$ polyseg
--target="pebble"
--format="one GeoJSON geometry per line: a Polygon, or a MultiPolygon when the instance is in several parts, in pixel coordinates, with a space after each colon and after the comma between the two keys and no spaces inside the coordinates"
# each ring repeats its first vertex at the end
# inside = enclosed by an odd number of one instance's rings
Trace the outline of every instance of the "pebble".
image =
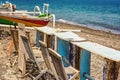
{"type": "Polygon", "coordinates": [[[6,66],[2,66],[3,69],[8,68],[6,66]]]}
{"type": "Polygon", "coordinates": [[[9,63],[7,63],[6,66],[9,67],[12,65],[9,63]]]}

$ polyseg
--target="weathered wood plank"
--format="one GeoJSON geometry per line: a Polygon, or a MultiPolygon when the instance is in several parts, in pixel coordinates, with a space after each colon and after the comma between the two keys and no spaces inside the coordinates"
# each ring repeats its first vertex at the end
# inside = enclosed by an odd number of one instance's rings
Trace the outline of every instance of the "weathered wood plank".
{"type": "Polygon", "coordinates": [[[19,53],[18,64],[18,68],[22,71],[23,75],[26,73],[26,60],[29,59],[33,59],[31,60],[35,61],[35,64],[39,70],[40,72],[41,70],[41,69],[34,54],[31,47],[28,39],[25,34],[25,25],[21,24],[17,24],[19,25],[19,53]]]}
{"type": "Polygon", "coordinates": [[[90,42],[72,42],[72,44],[73,44],[80,47],[81,48],[85,49],[91,52],[92,53],[94,53],[108,59],[118,62],[120,62],[120,51],[107,47],[96,43],[90,42]]]}
{"type": "Polygon", "coordinates": [[[62,57],[56,52],[49,48],[48,51],[49,51],[49,55],[50,55],[53,63],[56,71],[59,76],[64,80],[68,80],[67,75],[64,68],[62,61],[62,57]]]}
{"type": "Polygon", "coordinates": [[[13,29],[12,28],[11,33],[13,39],[14,47],[16,51],[17,53],[18,51],[18,46],[19,48],[18,44],[19,46],[18,39],[18,30],[17,29],[13,29]]]}
{"type": "Polygon", "coordinates": [[[72,32],[62,32],[58,33],[55,33],[54,35],[61,39],[68,41],[85,41],[86,39],[80,37],[76,34],[72,32]]]}
{"type": "Polygon", "coordinates": [[[53,35],[55,33],[55,29],[47,26],[43,27],[37,28],[34,29],[36,29],[41,32],[42,32],[48,35],[53,35]]]}
{"type": "Polygon", "coordinates": [[[21,36],[25,36],[25,27],[24,29],[25,25],[23,24],[18,23],[20,24],[18,24],[19,28],[19,33],[18,31],[19,37],[19,43],[18,56],[18,67],[22,72],[23,75],[25,75],[26,71],[26,62],[24,52],[24,47],[22,46],[24,46],[22,41],[21,36]]]}
{"type": "Polygon", "coordinates": [[[40,40],[42,40],[43,42],[44,38],[44,33],[40,32],[41,31],[36,30],[36,47],[40,47],[39,39],[40,40]]]}
{"type": "Polygon", "coordinates": [[[90,75],[90,62],[91,56],[90,52],[83,49],[81,49],[80,60],[80,80],[86,80],[86,78],[82,75],[86,74],[90,75]]]}
{"type": "Polygon", "coordinates": [[[74,58],[73,62],[74,60],[73,64],[75,64],[73,66],[78,70],[80,70],[80,63],[79,65],[80,61],[80,51],[81,49],[79,47],[75,46],[75,49],[74,58]]]}
{"type": "Polygon", "coordinates": [[[106,59],[107,63],[107,73],[106,80],[118,80],[116,79],[120,76],[118,76],[119,72],[120,64],[114,61],[106,59]]]}
{"type": "Polygon", "coordinates": [[[24,52],[26,59],[29,58],[35,61],[36,64],[39,70],[40,72],[41,70],[41,69],[35,56],[33,52],[32,47],[31,47],[29,42],[27,38],[28,37],[22,36],[21,36],[23,44],[24,50],[24,52]]]}
{"type": "Polygon", "coordinates": [[[56,51],[51,49],[51,48],[48,49],[49,53],[49,54],[51,58],[57,73],[63,80],[69,80],[67,79],[72,80],[77,80],[74,78],[77,78],[75,77],[79,75],[79,71],[72,67],[73,66],[64,67],[62,62],[62,58],[56,51]],[[70,75],[71,75],[71,76],[70,77],[70,75]]]}
{"type": "Polygon", "coordinates": [[[44,59],[46,65],[48,69],[49,70],[53,71],[54,74],[57,79],[58,79],[57,73],[54,66],[51,61],[51,59],[49,55],[49,54],[46,43],[42,41],[40,41],[40,48],[42,52],[42,55],[44,59]]]}
{"type": "Polygon", "coordinates": [[[69,60],[69,56],[68,58],[69,54],[68,55],[69,51],[69,42],[61,39],[57,38],[57,51],[61,56],[64,60],[63,61],[64,66],[66,66],[66,67],[70,65],[67,63],[66,64],[65,58],[68,62],[69,60]]]}

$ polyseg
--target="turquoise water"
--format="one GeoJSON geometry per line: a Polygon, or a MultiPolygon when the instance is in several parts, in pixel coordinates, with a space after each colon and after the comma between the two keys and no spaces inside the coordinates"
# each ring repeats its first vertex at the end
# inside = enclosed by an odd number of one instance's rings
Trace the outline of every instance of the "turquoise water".
{"type": "MultiPolygon", "coordinates": [[[[88,26],[92,28],[99,29],[107,30],[107,29],[112,31],[113,30],[119,32],[120,32],[120,0],[8,0],[11,2],[15,4],[16,4],[18,9],[25,9],[31,11],[32,11],[35,5],[39,5],[41,8],[43,3],[48,3],[50,4],[50,8],[49,9],[50,13],[54,13],[56,15],[56,19],[59,21],[61,21],[61,20],[66,22],[75,24],[80,25],[84,25],[88,26]]],[[[4,2],[4,0],[1,1],[4,2]]]]}

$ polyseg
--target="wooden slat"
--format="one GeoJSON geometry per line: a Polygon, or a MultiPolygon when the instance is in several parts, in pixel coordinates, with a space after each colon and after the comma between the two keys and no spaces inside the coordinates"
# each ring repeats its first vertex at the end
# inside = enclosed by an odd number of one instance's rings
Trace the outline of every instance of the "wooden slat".
{"type": "Polygon", "coordinates": [[[18,56],[18,67],[22,72],[23,76],[26,72],[26,62],[24,52],[24,47],[22,46],[24,46],[21,38],[21,34],[23,36],[25,36],[25,27],[24,29],[25,25],[21,24],[18,24],[19,28],[19,33],[18,31],[19,37],[19,43],[18,56]]]}
{"type": "Polygon", "coordinates": [[[94,53],[101,56],[105,58],[107,58],[114,61],[120,62],[120,51],[110,48],[104,46],[96,43],[90,42],[73,42],[71,43],[77,46],[87,50],[91,52],[92,53],[94,53]]]}
{"type": "Polygon", "coordinates": [[[26,31],[26,35],[28,39],[29,43],[30,41],[30,32],[28,31],[26,31]]]}
{"type": "Polygon", "coordinates": [[[52,39],[51,34],[52,36],[55,32],[55,29],[47,26],[38,28],[36,28],[38,32],[39,30],[39,35],[44,35],[44,38],[43,39],[46,44],[47,42],[47,47],[52,47],[52,39]]]}
{"type": "Polygon", "coordinates": [[[114,61],[110,60],[106,60],[107,62],[107,75],[106,80],[119,80],[116,78],[120,77],[118,76],[119,72],[120,64],[114,61]]]}
{"type": "Polygon", "coordinates": [[[79,75],[79,71],[72,67],[73,66],[64,67],[62,62],[62,58],[56,51],[51,49],[50,47],[48,50],[49,51],[49,55],[50,55],[53,63],[58,75],[64,80],[68,80],[67,73],[68,75],[73,74],[69,80],[75,80],[75,78],[79,75]]]}
{"type": "Polygon", "coordinates": [[[31,47],[27,37],[26,38],[25,31],[25,25],[24,24],[20,24],[19,22],[18,26],[19,24],[19,53],[18,64],[18,68],[22,71],[23,75],[26,73],[26,60],[29,58],[35,61],[35,65],[38,67],[39,71],[41,71],[40,67],[34,54],[31,47]]]}
{"type": "Polygon", "coordinates": [[[51,61],[47,47],[46,43],[42,41],[40,41],[40,50],[41,48],[43,58],[48,69],[49,70],[53,71],[54,74],[57,79],[58,80],[57,72],[56,71],[51,61]]]}
{"type": "Polygon", "coordinates": [[[44,33],[40,32],[41,31],[36,30],[36,47],[40,47],[39,39],[40,40],[42,40],[43,42],[44,38],[44,33]]]}
{"type": "Polygon", "coordinates": [[[27,57],[35,61],[36,64],[40,72],[41,70],[41,69],[35,56],[32,50],[32,47],[31,47],[29,42],[27,38],[28,37],[21,36],[23,44],[25,57],[28,58],[25,56],[29,56],[27,57]]]}
{"type": "Polygon", "coordinates": [[[64,80],[68,80],[67,75],[66,73],[63,65],[61,56],[56,52],[53,50],[49,48],[48,51],[49,51],[49,55],[50,55],[53,63],[56,71],[58,75],[59,76],[64,80]]]}
{"type": "Polygon", "coordinates": [[[73,62],[74,60],[74,65],[73,66],[78,70],[80,70],[80,63],[79,65],[80,61],[80,53],[81,49],[79,47],[75,46],[75,52],[74,55],[75,53],[74,58],[73,62]]]}
{"type": "Polygon", "coordinates": [[[13,39],[14,47],[16,51],[17,53],[18,51],[18,46],[19,48],[18,44],[19,46],[18,41],[18,30],[17,29],[15,30],[14,28],[12,31],[11,29],[11,34],[13,39]]]}
{"type": "Polygon", "coordinates": [[[53,37],[54,36],[49,35],[48,34],[46,39],[48,40],[46,40],[47,46],[48,48],[52,48],[52,45],[53,41],[52,43],[53,37]]]}
{"type": "Polygon", "coordinates": [[[54,35],[61,39],[68,41],[85,41],[85,39],[80,37],[76,34],[72,32],[62,32],[58,33],[55,33],[54,35]]]}
{"type": "Polygon", "coordinates": [[[80,60],[80,80],[86,80],[86,78],[82,75],[86,73],[89,75],[90,75],[90,64],[91,56],[90,52],[84,49],[81,49],[80,60]]]}
{"type": "Polygon", "coordinates": [[[57,38],[57,52],[62,56],[63,60],[64,67],[65,66],[69,66],[68,62],[69,64],[69,58],[68,57],[69,53],[68,55],[69,51],[70,46],[69,48],[70,45],[69,42],[61,39],[57,38]],[[66,61],[67,61],[67,62],[66,63],[66,61]]]}
{"type": "Polygon", "coordinates": [[[43,27],[35,28],[36,29],[39,31],[44,33],[48,35],[53,35],[55,33],[55,29],[47,26],[43,27]]]}

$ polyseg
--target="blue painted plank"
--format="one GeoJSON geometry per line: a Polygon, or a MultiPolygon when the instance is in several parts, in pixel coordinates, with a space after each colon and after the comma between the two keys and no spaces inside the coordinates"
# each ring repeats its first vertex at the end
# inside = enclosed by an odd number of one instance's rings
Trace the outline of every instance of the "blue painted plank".
{"type": "Polygon", "coordinates": [[[42,40],[42,42],[44,38],[44,34],[41,32],[37,30],[36,33],[36,47],[40,47],[39,39],[40,40],[42,40]]]}
{"type": "Polygon", "coordinates": [[[90,61],[91,55],[89,51],[82,49],[80,59],[80,80],[86,80],[86,79],[83,75],[84,73],[88,73],[86,74],[90,75],[90,61]]]}
{"type": "Polygon", "coordinates": [[[68,52],[69,52],[69,42],[66,41],[61,39],[57,38],[57,41],[58,43],[57,43],[57,47],[58,48],[57,51],[62,56],[63,63],[65,67],[69,66],[68,63],[66,63],[66,60],[69,61],[69,55],[68,52]],[[65,60],[65,59],[67,59],[65,60]]]}

